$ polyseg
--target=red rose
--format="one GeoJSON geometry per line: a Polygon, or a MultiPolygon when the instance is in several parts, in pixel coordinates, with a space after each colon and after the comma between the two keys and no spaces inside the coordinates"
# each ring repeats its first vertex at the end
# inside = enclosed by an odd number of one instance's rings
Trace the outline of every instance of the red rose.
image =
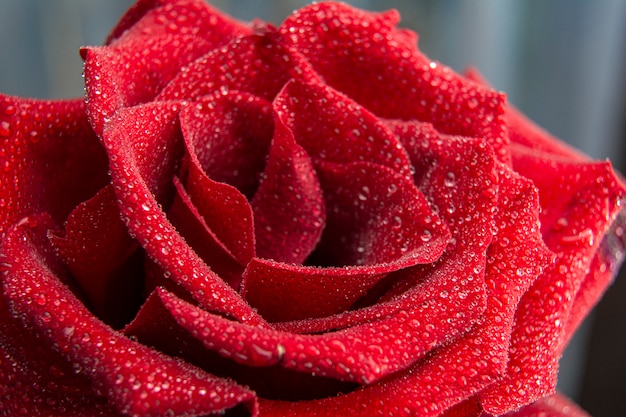
{"type": "MultiPolygon", "coordinates": [[[[256,22],[251,26],[229,19],[199,0],[140,0],[121,20],[102,47],[83,48],[87,100],[41,101],[0,96],[2,276],[0,304],[0,410],[9,415],[189,416],[228,412],[266,416],[311,415],[467,416],[506,413],[553,393],[559,356],[575,329],[611,280],[625,250],[620,205],[626,191],[607,162],[593,162],[543,132],[506,104],[504,96],[484,85],[474,75],[462,76],[418,52],[414,33],[396,29],[397,13],[374,14],[337,3],[314,4],[296,12],[277,28],[256,22]]],[[[558,395],[540,400],[515,414],[585,415],[558,395]]]]}

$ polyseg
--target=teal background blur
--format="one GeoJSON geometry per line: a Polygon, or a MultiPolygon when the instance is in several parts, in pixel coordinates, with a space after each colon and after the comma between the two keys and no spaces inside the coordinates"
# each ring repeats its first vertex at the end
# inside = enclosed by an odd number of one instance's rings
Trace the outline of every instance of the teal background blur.
{"type": "MultiPolygon", "coordinates": [[[[624,172],[626,144],[626,1],[620,0],[532,0],[526,1],[502,0],[395,0],[381,1],[356,0],[347,2],[371,10],[398,9],[402,15],[401,25],[418,31],[420,48],[432,58],[461,71],[469,65],[477,67],[495,87],[506,92],[510,101],[546,129],[596,158],[608,158],[624,172]]],[[[127,0],[0,0],[0,91],[7,94],[47,98],[71,97],[83,95],[82,64],[77,51],[80,45],[99,45],[122,14],[134,2],[127,0]]],[[[562,360],[559,385],[561,390],[578,401],[596,417],[626,416],[626,310],[626,275],[609,292],[591,319],[587,321],[562,360]]],[[[277,24],[293,10],[310,2],[291,0],[214,0],[211,4],[244,21],[257,17],[277,24]]]]}

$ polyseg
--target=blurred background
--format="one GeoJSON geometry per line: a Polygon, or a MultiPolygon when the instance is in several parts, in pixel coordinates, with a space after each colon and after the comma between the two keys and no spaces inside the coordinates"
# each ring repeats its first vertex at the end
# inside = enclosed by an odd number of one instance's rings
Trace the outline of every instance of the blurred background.
{"type": "MultiPolygon", "coordinates": [[[[401,25],[419,32],[421,51],[460,72],[468,66],[476,67],[496,88],[507,92],[510,101],[547,130],[598,159],[610,158],[615,166],[626,173],[626,0],[550,0],[509,1],[501,0],[354,0],[347,3],[371,10],[398,9],[402,15],[401,25]]],[[[75,97],[83,95],[82,64],[77,51],[80,45],[99,45],[133,0],[0,0],[0,91],[7,94],[45,98],[75,97]]],[[[561,361],[559,389],[577,401],[595,417],[626,417],[626,275],[622,273],[594,313],[586,322],[561,361]]],[[[302,0],[214,0],[211,4],[240,19],[250,20],[256,17],[278,24],[293,10],[311,2],[302,0]]]]}

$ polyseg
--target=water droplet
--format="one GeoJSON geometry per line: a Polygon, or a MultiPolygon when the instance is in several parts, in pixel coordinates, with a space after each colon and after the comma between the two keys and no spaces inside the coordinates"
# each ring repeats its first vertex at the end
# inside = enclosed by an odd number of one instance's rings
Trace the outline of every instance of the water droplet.
{"type": "Polygon", "coordinates": [[[30,138],[31,142],[36,143],[38,143],[40,140],[39,132],[35,130],[34,130],[30,132],[30,138]]]}
{"type": "Polygon", "coordinates": [[[8,137],[11,135],[10,124],[6,121],[4,121],[0,123],[0,136],[3,137],[8,137]]]}
{"type": "Polygon", "coordinates": [[[454,187],[456,184],[455,174],[451,172],[448,172],[444,180],[444,185],[447,187],[454,187]]]}
{"type": "Polygon", "coordinates": [[[74,333],[74,328],[75,327],[71,326],[63,329],[63,335],[68,338],[68,339],[72,337],[74,333]]]}
{"type": "Polygon", "coordinates": [[[45,295],[40,293],[35,296],[35,301],[37,305],[44,306],[46,303],[46,299],[45,295]]]}
{"type": "Polygon", "coordinates": [[[432,233],[428,230],[424,230],[422,233],[422,235],[420,237],[423,242],[427,242],[431,240],[432,238],[432,233]]]}
{"type": "Polygon", "coordinates": [[[4,109],[4,114],[8,116],[12,116],[15,115],[16,111],[16,107],[13,105],[7,105],[4,109]]]}

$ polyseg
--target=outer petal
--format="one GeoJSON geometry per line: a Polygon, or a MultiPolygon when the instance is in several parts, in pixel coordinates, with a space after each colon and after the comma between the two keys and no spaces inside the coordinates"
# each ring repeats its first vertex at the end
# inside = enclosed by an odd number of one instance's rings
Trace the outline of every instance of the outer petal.
{"type": "Polygon", "coordinates": [[[279,30],[290,39],[295,48],[308,59],[312,66],[330,86],[344,93],[380,117],[399,119],[414,119],[431,123],[442,133],[483,138],[493,147],[499,160],[506,163],[510,161],[508,142],[503,117],[504,95],[480,86],[455,73],[445,66],[432,62],[418,51],[415,45],[408,45],[406,31],[396,31],[395,26],[399,19],[397,12],[390,12],[383,14],[365,12],[341,3],[330,2],[311,5],[297,11],[280,26],[279,30]]]}
{"type": "Polygon", "coordinates": [[[142,416],[171,414],[175,415],[202,414],[222,411],[245,401],[253,408],[254,396],[251,392],[230,382],[216,378],[173,358],[167,357],[116,333],[96,319],[60,280],[56,272],[59,268],[46,241],[45,231],[50,225],[50,221],[40,218],[26,218],[8,234],[3,249],[4,264],[2,281],[5,298],[11,307],[12,313],[21,319],[25,328],[31,329],[41,337],[75,367],[75,373],[84,373],[91,381],[93,389],[107,397],[111,404],[121,413],[142,416]]]}
{"type": "Polygon", "coordinates": [[[85,112],[85,104],[80,100],[54,101],[32,100],[0,95],[0,238],[7,228],[29,213],[41,211],[50,212],[57,224],[61,224],[73,208],[79,203],[93,196],[107,181],[107,156],[89,125],[85,112]]]}
{"type": "Polygon", "coordinates": [[[181,69],[177,76],[163,89],[157,98],[159,100],[196,100],[201,97],[219,91],[235,90],[247,92],[271,101],[291,78],[306,80],[317,78],[304,58],[296,50],[289,48],[281,35],[273,28],[267,26],[256,29],[256,33],[238,38],[223,46],[213,50],[181,69]]]}
{"type": "Polygon", "coordinates": [[[570,400],[559,393],[557,393],[550,396],[542,398],[531,404],[517,411],[514,411],[506,414],[507,417],[591,417],[591,416],[570,400]]]}
{"type": "Polygon", "coordinates": [[[487,411],[498,414],[553,392],[556,383],[557,361],[570,335],[564,331],[575,297],[588,272],[601,241],[620,210],[620,200],[626,192],[616,178],[608,163],[589,163],[559,159],[543,153],[518,146],[513,148],[514,168],[533,181],[538,190],[542,211],[540,216],[543,236],[547,246],[556,254],[556,262],[545,270],[521,300],[516,315],[516,323],[512,337],[511,357],[506,379],[490,388],[483,398],[483,405],[487,411]]]}
{"type": "MultiPolygon", "coordinates": [[[[85,416],[119,416],[116,410],[107,403],[105,398],[92,392],[89,385],[89,380],[84,374],[76,373],[71,364],[60,354],[52,349],[45,339],[24,327],[23,322],[11,312],[3,295],[0,299],[0,408],[6,415],[43,416],[57,417],[66,416],[76,417],[85,416]]],[[[43,320],[51,320],[51,315],[44,315],[43,320]]]]}
{"type": "Polygon", "coordinates": [[[110,118],[118,109],[151,101],[179,71],[181,67],[210,51],[245,33],[249,33],[250,29],[222,14],[201,0],[187,0],[165,1],[154,0],[142,2],[129,11],[122,19],[118,28],[114,29],[107,46],[82,48],[81,54],[85,60],[85,77],[89,115],[95,131],[101,135],[106,120],[110,118]]]}
{"type": "Polygon", "coordinates": [[[599,300],[602,295],[614,279],[626,255],[626,210],[622,207],[621,211],[603,238],[597,251],[590,265],[589,270],[576,295],[564,331],[566,336],[563,343],[567,344],[582,321],[599,300]]]}

